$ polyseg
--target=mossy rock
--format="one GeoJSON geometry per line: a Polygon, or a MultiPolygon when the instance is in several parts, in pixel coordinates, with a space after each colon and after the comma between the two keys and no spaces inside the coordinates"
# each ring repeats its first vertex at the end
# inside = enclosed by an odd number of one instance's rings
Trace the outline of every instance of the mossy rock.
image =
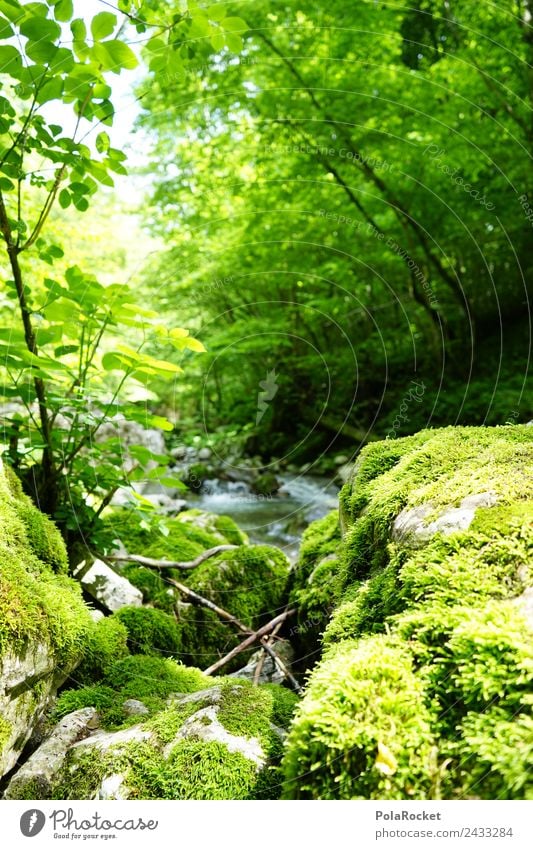
{"type": "Polygon", "coordinates": [[[97,682],[104,678],[113,664],[118,660],[129,654],[128,643],[128,630],[125,625],[115,614],[101,619],[94,623],[86,639],[82,663],[76,669],[72,679],[79,684],[88,684],[97,682]]]}
{"type": "Polygon", "coordinates": [[[12,471],[6,470],[0,460],[0,711],[4,720],[1,731],[0,774],[12,767],[31,732],[32,724],[42,710],[48,698],[82,658],[85,642],[93,624],[88,610],[83,602],[79,585],[65,574],[67,566],[66,550],[58,531],[50,520],[41,514],[28,497],[24,495],[12,471]]]}
{"type": "Polygon", "coordinates": [[[297,608],[297,623],[291,627],[290,637],[300,661],[300,665],[305,668],[317,662],[320,649],[320,637],[336,604],[336,578],[339,566],[339,551],[341,540],[338,512],[336,509],[326,516],[310,524],[304,532],[297,561],[289,579],[290,595],[290,604],[297,608]]]}
{"type": "MultiPolygon", "coordinates": [[[[167,683],[176,675],[181,680],[172,682],[180,691],[146,721],[128,726],[124,724],[112,732],[99,731],[71,748],[62,767],[49,788],[48,797],[57,799],[102,798],[206,800],[278,798],[281,786],[279,768],[282,749],[279,722],[288,720],[288,700],[273,687],[255,687],[247,682],[231,679],[207,679],[197,670],[181,668],[174,663],[174,672],[166,671],[167,683]]],[[[107,701],[112,688],[84,692],[109,711],[107,701]]],[[[115,676],[118,702],[126,692],[122,687],[127,666],[131,665],[132,658],[115,676]]],[[[129,676],[128,692],[139,683],[137,672],[135,685],[129,676]]],[[[141,667],[139,655],[135,662],[141,667]]]]}
{"type": "MultiPolygon", "coordinates": [[[[160,559],[183,560],[193,559],[206,549],[223,544],[236,545],[235,549],[223,552],[206,560],[186,574],[185,584],[193,590],[226,610],[251,627],[259,626],[270,613],[273,617],[283,604],[289,567],[288,560],[280,550],[267,546],[251,546],[246,544],[247,539],[230,518],[195,510],[188,510],[166,523],[169,530],[169,536],[140,528],[128,511],[117,511],[109,520],[129,551],[160,559]]],[[[166,632],[171,628],[174,636],[163,646],[160,640],[157,646],[147,632],[142,652],[151,651],[147,646],[151,642],[153,650],[171,654],[186,663],[206,668],[240,642],[238,636],[211,611],[182,601],[170,588],[164,577],[144,567],[128,564],[122,571],[143,594],[143,602],[173,617],[178,612],[177,632],[166,619],[166,632]]],[[[144,615],[147,629],[155,618],[152,614],[131,612],[121,615],[139,622],[144,615]]],[[[169,569],[168,576],[183,581],[183,571],[169,569]]],[[[228,672],[239,667],[246,658],[243,654],[233,665],[228,666],[228,672]]],[[[143,642],[141,632],[138,628],[135,640],[143,642]]]]}
{"type": "MultiPolygon", "coordinates": [[[[269,618],[273,618],[284,603],[289,563],[283,552],[276,548],[262,546],[241,546],[232,551],[224,552],[205,561],[187,576],[187,584],[190,588],[231,613],[244,623],[253,628],[258,627],[269,618]]],[[[217,615],[204,608],[187,604],[180,606],[181,644],[181,657],[184,661],[207,667],[241,641],[217,615]]],[[[229,671],[242,665],[246,654],[242,654],[225,669],[229,671]]]]}
{"type": "Polygon", "coordinates": [[[291,729],[284,763],[285,795],[290,798],[319,799],[387,799],[426,798],[431,790],[431,751],[433,744],[431,717],[423,682],[416,674],[410,653],[383,637],[373,637],[359,642],[349,641],[341,645],[315,669],[291,729]]]}
{"type": "Polygon", "coordinates": [[[248,544],[249,541],[247,536],[229,516],[215,514],[193,508],[177,514],[176,522],[184,524],[189,527],[196,528],[210,535],[215,540],[214,544],[224,544],[243,545],[248,544]]]}
{"type": "Polygon", "coordinates": [[[324,634],[325,660],[314,670],[291,732],[285,761],[286,795],[310,798],[495,798],[524,799],[533,797],[533,783],[526,765],[532,749],[531,690],[533,628],[526,601],[533,585],[533,429],[525,425],[493,428],[447,428],[367,446],[359,456],[352,479],[341,492],[342,543],[339,548],[334,610],[324,634]],[[426,731],[419,750],[425,757],[406,763],[409,748],[404,737],[412,723],[407,715],[385,734],[384,702],[392,716],[405,697],[392,672],[383,673],[393,652],[397,654],[408,691],[420,693],[419,716],[426,731]],[[373,675],[381,676],[380,691],[371,698],[373,675]]]}

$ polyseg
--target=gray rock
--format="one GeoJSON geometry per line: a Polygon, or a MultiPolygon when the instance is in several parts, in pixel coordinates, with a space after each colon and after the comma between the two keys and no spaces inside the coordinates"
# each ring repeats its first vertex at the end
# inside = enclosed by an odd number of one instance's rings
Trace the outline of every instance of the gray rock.
{"type": "Polygon", "coordinates": [[[30,737],[34,727],[50,699],[73,667],[58,669],[56,658],[53,658],[47,645],[41,644],[34,644],[19,653],[8,650],[0,659],[0,715],[6,728],[10,729],[0,752],[0,775],[4,775],[15,765],[20,754],[30,737]],[[40,688],[34,687],[39,682],[40,688]]]}
{"type": "Polygon", "coordinates": [[[129,798],[130,794],[129,790],[125,785],[125,776],[119,773],[115,773],[106,777],[102,781],[96,796],[97,800],[125,800],[129,798]]]}
{"type": "Polygon", "coordinates": [[[80,582],[84,590],[93,598],[112,612],[126,606],[141,606],[143,599],[142,593],[129,581],[101,560],[97,559],[90,563],[84,560],[74,569],[73,574],[80,582]]]}
{"type": "Polygon", "coordinates": [[[255,738],[246,738],[231,734],[221,723],[218,717],[218,706],[210,705],[200,709],[191,716],[185,720],[174,740],[165,747],[163,756],[168,757],[179,740],[190,738],[207,742],[217,742],[225,745],[230,752],[238,752],[248,759],[255,763],[258,769],[262,768],[265,764],[266,758],[259,740],[255,738]]]}
{"type": "Polygon", "coordinates": [[[493,492],[490,491],[465,497],[458,508],[450,507],[441,512],[439,516],[427,525],[424,520],[434,509],[431,504],[425,504],[409,509],[402,510],[393,522],[392,537],[394,541],[409,541],[416,544],[418,542],[423,543],[439,532],[446,535],[462,530],[467,530],[471,524],[479,507],[490,507],[498,503],[498,496],[493,492]]]}
{"type": "MultiPolygon", "coordinates": [[[[263,657],[262,667],[258,679],[258,683],[272,683],[281,684],[287,681],[287,676],[273,660],[270,656],[263,657]]],[[[258,667],[264,654],[261,649],[252,655],[246,665],[235,672],[230,674],[231,677],[242,678],[253,681],[258,667]]],[[[284,641],[278,641],[274,646],[276,653],[280,658],[287,669],[291,672],[291,664],[294,658],[294,651],[288,642],[284,641]]]]}
{"type": "Polygon", "coordinates": [[[64,763],[69,748],[83,736],[89,734],[97,716],[95,708],[89,707],[74,712],[63,718],[50,735],[18,771],[9,783],[5,792],[5,799],[17,799],[26,798],[25,788],[29,789],[31,793],[31,798],[47,798],[54,780],[59,773],[64,763]],[[35,794],[38,788],[39,794],[35,794]]]}
{"type": "Polygon", "coordinates": [[[209,448],[205,447],[198,452],[198,456],[199,460],[204,461],[208,460],[211,458],[212,454],[211,450],[209,448]]]}
{"type": "Polygon", "coordinates": [[[133,699],[127,699],[123,704],[123,708],[126,714],[130,716],[139,715],[149,715],[149,710],[143,702],[139,700],[133,699]]]}

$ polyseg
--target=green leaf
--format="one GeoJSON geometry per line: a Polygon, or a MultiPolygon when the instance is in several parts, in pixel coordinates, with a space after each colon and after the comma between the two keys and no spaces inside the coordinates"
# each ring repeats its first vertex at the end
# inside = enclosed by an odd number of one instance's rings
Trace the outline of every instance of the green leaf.
{"type": "Polygon", "coordinates": [[[213,48],[217,51],[221,50],[225,46],[226,40],[224,35],[221,31],[217,31],[213,33],[210,39],[211,44],[213,48]]]}
{"type": "Polygon", "coordinates": [[[210,20],[218,22],[222,20],[225,16],[226,9],[223,4],[218,4],[215,6],[209,7],[206,11],[207,16],[210,20]]]}
{"type": "Polygon", "coordinates": [[[59,77],[54,77],[47,81],[39,90],[38,94],[36,94],[36,103],[43,104],[49,101],[58,99],[61,97],[63,90],[63,80],[59,77]]]}
{"type": "Polygon", "coordinates": [[[39,64],[48,64],[53,60],[59,48],[56,44],[50,41],[39,40],[29,42],[26,49],[27,56],[35,62],[39,64]]]}
{"type": "Polygon", "coordinates": [[[74,12],[73,5],[73,0],[60,0],[55,4],[54,11],[54,15],[57,21],[64,22],[68,22],[72,17],[74,12]]]}
{"type": "Polygon", "coordinates": [[[225,40],[227,45],[232,52],[238,53],[242,51],[243,47],[243,40],[241,36],[235,33],[231,32],[227,32],[225,40]]]}
{"type": "Polygon", "coordinates": [[[25,13],[18,0],[1,0],[0,5],[0,12],[12,22],[18,22],[23,17],[25,13]]]}
{"type": "Polygon", "coordinates": [[[71,203],[71,197],[69,192],[64,188],[59,194],[58,200],[61,208],[65,209],[69,207],[71,203]]]}
{"type": "Polygon", "coordinates": [[[85,23],[82,19],[78,18],[71,22],[70,27],[73,36],[75,40],[84,41],[87,37],[87,28],[85,23]]]}
{"type": "Polygon", "coordinates": [[[37,42],[41,41],[57,41],[61,35],[61,28],[55,21],[41,17],[33,16],[22,23],[20,27],[21,34],[28,38],[29,40],[37,42]]]}
{"type": "Polygon", "coordinates": [[[99,133],[96,137],[96,150],[100,153],[105,153],[109,150],[109,146],[111,143],[107,134],[108,133],[99,133]]]}
{"type": "Polygon", "coordinates": [[[57,347],[54,351],[54,356],[58,357],[77,352],[80,346],[76,345],[64,345],[57,347]]]}
{"type": "Polygon", "coordinates": [[[244,32],[248,30],[248,26],[245,21],[241,18],[237,17],[229,17],[222,20],[221,23],[222,28],[227,32],[244,32]]]}
{"type": "Polygon", "coordinates": [[[109,12],[101,12],[94,17],[91,22],[91,31],[94,41],[100,41],[113,33],[117,24],[117,17],[113,14],[109,12]]]}
{"type": "Polygon", "coordinates": [[[10,38],[14,36],[14,31],[8,21],[4,18],[0,18],[0,39],[6,39],[10,38]]]}
{"type": "Polygon", "coordinates": [[[118,74],[122,68],[129,70],[136,68],[138,64],[137,58],[131,48],[126,44],[119,40],[110,40],[103,43],[112,61],[112,67],[109,69],[118,74]]]}
{"type": "Polygon", "coordinates": [[[3,73],[12,75],[17,73],[22,67],[22,59],[20,53],[14,46],[8,45],[2,45],[0,48],[0,73],[3,73]]]}

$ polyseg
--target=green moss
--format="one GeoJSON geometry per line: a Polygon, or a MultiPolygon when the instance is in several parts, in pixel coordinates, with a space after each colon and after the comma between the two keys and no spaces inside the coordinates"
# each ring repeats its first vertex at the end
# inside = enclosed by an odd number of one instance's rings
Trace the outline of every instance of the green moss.
{"type": "Polygon", "coordinates": [[[123,699],[117,698],[117,692],[106,685],[97,684],[74,690],[65,690],[59,696],[52,712],[51,717],[54,721],[58,721],[71,712],[84,708],[93,707],[98,710],[103,727],[118,725],[124,720],[125,716],[122,706],[123,699]]]}
{"type": "Polygon", "coordinates": [[[222,535],[210,533],[192,523],[181,520],[180,516],[164,521],[165,531],[141,527],[138,517],[131,511],[126,509],[116,509],[105,518],[105,526],[108,532],[116,539],[121,541],[128,551],[133,554],[142,554],[149,557],[172,560],[185,561],[193,559],[204,550],[221,543],[222,535]]]}
{"type": "Polygon", "coordinates": [[[122,571],[127,579],[143,593],[143,602],[172,615],[176,601],[176,595],[168,583],[166,583],[158,573],[150,569],[132,564],[127,564],[122,571]]]}
{"type": "Polygon", "coordinates": [[[343,523],[350,527],[345,542],[345,551],[340,578],[340,592],[345,591],[354,580],[364,579],[387,564],[386,550],[392,520],[404,508],[412,508],[422,504],[430,504],[434,513],[426,518],[429,522],[443,507],[458,506],[463,498],[491,490],[503,506],[533,498],[533,479],[527,469],[531,464],[533,451],[531,430],[526,426],[493,428],[447,428],[436,431],[424,431],[414,437],[371,445],[363,450],[351,481],[344,489],[341,496],[343,523]]]}
{"type": "Polygon", "coordinates": [[[223,515],[218,515],[215,520],[214,525],[218,533],[219,533],[224,537],[228,544],[238,545],[247,544],[249,541],[247,536],[230,517],[223,515]]]}
{"type": "Polygon", "coordinates": [[[273,694],[264,687],[255,687],[247,682],[236,679],[230,679],[223,683],[218,718],[222,725],[233,735],[249,738],[257,738],[267,750],[270,738],[270,721],[273,710],[273,694]]]}
{"type": "Polygon", "coordinates": [[[351,481],[341,493],[341,523],[344,529],[337,591],[339,602],[324,634],[327,657],[311,676],[309,686],[293,724],[285,760],[286,794],[316,798],[381,798],[423,797],[528,798],[533,792],[527,778],[527,758],[531,751],[530,684],[533,666],[531,631],[515,599],[532,586],[533,514],[533,431],[525,426],[498,428],[448,428],[371,446],[363,450],[351,481]],[[411,671],[403,671],[405,685],[414,685],[420,693],[420,714],[426,725],[425,741],[435,743],[412,768],[411,780],[401,789],[402,765],[392,743],[384,743],[396,757],[397,767],[381,787],[368,780],[372,735],[384,723],[383,704],[389,704],[389,718],[405,700],[392,675],[384,675],[373,696],[367,680],[381,675],[388,652],[398,652],[411,671]],[[392,540],[392,523],[401,510],[428,504],[427,524],[448,508],[460,506],[463,498],[489,491],[497,496],[497,506],[478,508],[469,528],[426,538],[392,540]],[[344,750],[352,734],[361,742],[359,755],[344,750]],[[368,671],[368,647],[373,647],[375,672],[368,671]],[[353,680],[365,679],[352,696],[353,680]],[[521,747],[513,760],[513,747],[521,747]],[[367,636],[383,631],[387,636],[367,636]]]}
{"type": "MultiPolygon", "coordinates": [[[[266,546],[242,546],[234,550],[222,553],[205,561],[187,576],[187,584],[190,588],[231,613],[244,623],[253,627],[259,626],[267,615],[273,615],[283,604],[289,565],[285,556],[280,550],[266,546]]],[[[183,603],[178,609],[181,634],[183,660],[206,668],[239,642],[239,637],[230,631],[217,615],[206,609],[183,603]]],[[[239,656],[233,666],[227,667],[228,672],[242,664],[243,656],[239,656]]]]}
{"type": "Polygon", "coordinates": [[[512,717],[497,707],[482,714],[475,712],[468,714],[458,730],[456,741],[448,747],[451,758],[446,778],[449,797],[492,799],[533,799],[533,779],[531,773],[531,764],[533,760],[533,720],[531,715],[523,713],[512,717]]]}
{"type": "Polygon", "coordinates": [[[134,698],[142,700],[146,697],[154,696],[165,698],[171,693],[189,693],[212,686],[213,679],[206,676],[197,669],[186,667],[172,660],[153,656],[135,655],[118,661],[113,665],[104,679],[104,683],[121,692],[125,699],[134,698]]]}
{"type": "Polygon", "coordinates": [[[128,638],[128,632],[126,627],[115,614],[99,620],[94,624],[88,635],[85,643],[83,660],[71,678],[78,683],[87,684],[99,681],[107,674],[112,664],[129,653],[127,642],[128,638]]]}
{"type": "Polygon", "coordinates": [[[165,656],[175,656],[180,653],[181,645],[180,633],[175,619],[162,611],[151,608],[139,607],[124,607],[117,611],[114,615],[125,627],[127,631],[127,642],[128,648],[132,654],[159,654],[165,656]]]}
{"type": "Polygon", "coordinates": [[[240,800],[250,798],[257,781],[257,770],[254,764],[238,752],[231,752],[221,743],[185,740],[174,747],[168,759],[164,760],[148,746],[139,745],[129,753],[130,767],[128,782],[134,792],[134,798],[146,799],[209,800],[240,800]]]}
{"type": "Polygon", "coordinates": [[[81,754],[77,753],[74,764],[72,751],[68,754],[63,767],[49,795],[49,799],[64,800],[70,800],[91,799],[95,797],[97,789],[108,772],[109,759],[97,751],[93,750],[81,754]]]}
{"type": "Polygon", "coordinates": [[[286,730],[289,726],[295,711],[296,707],[300,700],[296,693],[282,686],[275,684],[263,684],[262,689],[267,691],[271,694],[273,699],[271,717],[271,722],[276,726],[286,730]]]}
{"type": "Polygon", "coordinates": [[[176,517],[176,522],[180,523],[188,527],[209,535],[214,540],[213,545],[218,544],[232,544],[237,545],[248,544],[248,537],[230,517],[207,512],[196,508],[183,511],[176,517]]]}
{"type": "Polygon", "coordinates": [[[12,724],[7,720],[4,717],[0,716],[0,750],[1,752],[10,740],[13,732],[12,724]]]}
{"type": "Polygon", "coordinates": [[[21,651],[29,641],[38,641],[47,645],[55,656],[60,667],[69,668],[80,658],[85,639],[91,627],[90,616],[82,600],[80,586],[62,574],[55,574],[54,570],[63,571],[66,563],[65,548],[56,529],[20,491],[20,486],[9,471],[4,475],[0,465],[0,655],[7,650],[21,651]]]}
{"type": "Polygon", "coordinates": [[[9,491],[16,501],[16,510],[18,518],[22,521],[25,529],[29,548],[39,560],[51,568],[54,572],[64,573],[68,572],[68,561],[64,543],[59,531],[51,520],[37,509],[29,497],[24,494],[19,480],[13,471],[9,466],[3,466],[9,491]]]}
{"type": "Polygon", "coordinates": [[[430,765],[433,742],[430,710],[427,706],[423,683],[415,674],[409,652],[383,637],[377,636],[358,642],[346,642],[325,658],[315,670],[292,725],[284,765],[286,783],[285,794],[293,798],[336,799],[387,799],[425,798],[430,790],[432,779],[430,765]],[[382,750],[387,756],[383,764],[382,750]]]}
{"type": "MultiPolygon", "coordinates": [[[[231,734],[260,740],[265,753],[272,752],[271,768],[259,779],[257,765],[239,753],[230,752],[224,744],[193,739],[176,739],[179,730],[185,720],[210,702],[208,692],[204,703],[201,698],[194,702],[166,707],[143,723],[143,728],[153,735],[146,742],[132,742],[100,752],[87,752],[80,755],[75,749],[70,752],[52,794],[53,798],[74,799],[84,795],[89,798],[94,796],[103,777],[116,772],[123,773],[132,798],[153,799],[238,799],[274,797],[279,778],[276,765],[281,753],[279,738],[272,735],[271,726],[274,699],[273,688],[255,687],[248,682],[232,679],[210,680],[196,670],[174,668],[172,675],[172,686],[184,692],[215,687],[221,687],[218,718],[231,734]],[[163,757],[162,748],[174,741],[172,748],[163,757]]],[[[132,672],[138,696],[138,669],[131,670],[132,661],[139,661],[139,655],[127,664],[121,664],[114,677],[115,684],[121,684],[120,692],[103,685],[61,695],[56,711],[59,716],[91,702],[98,707],[103,723],[109,727],[116,711],[130,686],[132,672]]],[[[142,672],[161,675],[161,661],[156,669],[151,662],[160,659],[146,657],[142,672]]],[[[162,674],[168,678],[168,668],[162,674]]]]}

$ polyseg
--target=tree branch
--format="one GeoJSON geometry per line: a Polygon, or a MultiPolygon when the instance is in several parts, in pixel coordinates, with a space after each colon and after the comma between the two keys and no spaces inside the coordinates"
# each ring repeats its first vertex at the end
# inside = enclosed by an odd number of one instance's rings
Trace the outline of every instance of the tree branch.
{"type": "MultiPolygon", "coordinates": [[[[205,675],[210,675],[227,664],[232,659],[262,637],[268,634],[276,625],[295,613],[294,608],[283,612],[256,631],[249,633],[249,636],[222,658],[203,671],[205,675]]],[[[263,644],[263,648],[268,652],[268,647],[263,644]]]]}
{"type": "Polygon", "coordinates": [[[108,555],[107,559],[117,562],[131,562],[151,568],[159,570],[170,569],[193,569],[209,558],[222,552],[232,550],[239,547],[235,545],[223,544],[208,549],[201,553],[198,557],[191,561],[170,561],[150,558],[140,555],[119,554],[115,555],[108,555]]]}

